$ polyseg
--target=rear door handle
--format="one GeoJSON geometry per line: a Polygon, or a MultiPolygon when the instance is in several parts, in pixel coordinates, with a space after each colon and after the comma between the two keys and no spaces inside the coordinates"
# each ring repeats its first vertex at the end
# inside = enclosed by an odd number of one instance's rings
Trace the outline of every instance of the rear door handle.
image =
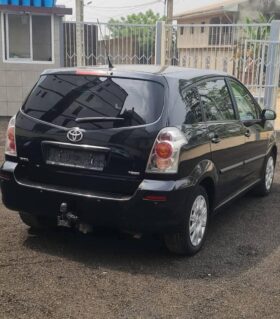
{"type": "Polygon", "coordinates": [[[249,138],[251,136],[251,132],[248,128],[248,131],[247,129],[244,135],[249,138]]]}

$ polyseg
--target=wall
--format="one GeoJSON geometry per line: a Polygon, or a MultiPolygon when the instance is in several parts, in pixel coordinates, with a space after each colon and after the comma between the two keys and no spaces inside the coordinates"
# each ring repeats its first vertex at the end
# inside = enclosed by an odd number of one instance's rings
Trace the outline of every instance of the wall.
{"type": "MultiPolygon", "coordinates": [[[[2,29],[0,33],[0,116],[12,116],[18,111],[24,100],[38,79],[43,70],[51,68],[56,68],[61,66],[61,56],[63,56],[61,42],[62,44],[61,34],[62,18],[54,15],[54,63],[50,64],[26,63],[15,63],[3,62],[2,33],[2,29]]],[[[1,29],[2,24],[0,24],[1,29]]]]}
{"type": "MultiPolygon", "coordinates": [[[[121,37],[103,41],[104,40],[98,40],[97,45],[97,56],[102,58],[97,60],[97,64],[107,64],[107,60],[106,56],[105,47],[110,49],[110,53],[111,59],[113,64],[140,64],[140,58],[143,54],[147,59],[147,52],[141,52],[136,39],[132,36],[133,37],[121,37]]],[[[142,59],[146,62],[143,63],[147,63],[145,59],[142,59]]],[[[151,52],[148,53],[152,54],[151,52]]]]}
{"type": "Polygon", "coordinates": [[[178,25],[183,24],[187,24],[187,27],[179,27],[178,29],[177,40],[178,38],[177,44],[178,48],[208,48],[209,44],[213,45],[220,41],[219,46],[229,44],[226,39],[228,39],[230,43],[231,38],[227,36],[230,28],[225,28],[224,33],[220,33],[220,37],[215,38],[215,29],[218,30],[218,28],[204,27],[204,32],[202,32],[201,27],[197,27],[196,25],[206,24],[231,24],[236,18],[236,13],[228,12],[226,17],[223,13],[211,16],[195,18],[184,19],[180,19],[177,21],[178,25]],[[181,28],[184,28],[184,32],[185,33],[181,34],[181,28]],[[194,31],[192,32],[191,24],[193,24],[194,31]],[[209,43],[209,41],[212,41],[213,43],[209,43]]]}
{"type": "MultiPolygon", "coordinates": [[[[233,55],[232,28],[218,28],[204,27],[204,31],[202,32],[201,26],[195,26],[198,24],[210,24],[213,22],[212,18],[216,18],[223,23],[229,23],[228,19],[225,18],[223,14],[219,15],[218,14],[214,16],[184,19],[178,20],[178,24],[189,24],[184,28],[184,32],[182,36],[181,31],[182,27],[178,26],[177,37],[177,45],[179,52],[180,65],[188,67],[215,69],[220,71],[233,72],[233,55]],[[194,24],[194,27],[189,26],[190,24],[194,24]]],[[[230,18],[233,19],[233,15],[228,14],[230,18]]]]}
{"type": "Polygon", "coordinates": [[[191,68],[207,69],[211,69],[226,72],[233,74],[233,54],[232,50],[227,49],[211,50],[204,49],[181,49],[179,57],[180,59],[180,65],[191,68]]]}
{"type": "MultiPolygon", "coordinates": [[[[209,28],[205,28],[203,33],[201,33],[201,28],[199,27],[194,27],[194,32],[192,35],[191,31],[191,27],[184,27],[184,32],[182,36],[181,33],[181,27],[178,28],[177,39],[177,47],[180,48],[195,48],[193,47],[200,48],[207,47],[208,45],[209,33],[209,28]]],[[[202,24],[204,21],[206,25],[210,23],[210,18],[204,18],[182,19],[178,20],[177,23],[180,24],[202,24]]]]}

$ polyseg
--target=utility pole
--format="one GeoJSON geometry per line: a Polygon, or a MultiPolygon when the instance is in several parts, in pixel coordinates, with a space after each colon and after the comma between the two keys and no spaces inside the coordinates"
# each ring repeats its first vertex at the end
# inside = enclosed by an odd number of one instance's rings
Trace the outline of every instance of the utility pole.
{"type": "Polygon", "coordinates": [[[167,0],[167,24],[172,24],[173,20],[173,0],[167,0]]]}
{"type": "Polygon", "coordinates": [[[173,0],[167,0],[167,17],[166,21],[167,25],[165,29],[166,31],[166,47],[165,45],[166,51],[166,56],[170,58],[168,59],[172,59],[173,53],[173,45],[172,41],[173,25],[172,27],[173,19],[173,0]]]}
{"type": "Polygon", "coordinates": [[[76,0],[76,46],[77,62],[77,66],[83,66],[85,65],[84,54],[84,26],[83,21],[84,23],[84,9],[83,0],[76,0]]]}

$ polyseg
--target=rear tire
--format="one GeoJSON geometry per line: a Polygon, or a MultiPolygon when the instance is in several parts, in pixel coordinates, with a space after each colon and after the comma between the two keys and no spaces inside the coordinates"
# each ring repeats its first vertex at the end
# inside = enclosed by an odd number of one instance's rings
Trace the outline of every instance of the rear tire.
{"type": "Polygon", "coordinates": [[[32,228],[33,229],[42,229],[55,228],[56,226],[55,220],[42,216],[37,216],[29,213],[23,212],[19,212],[19,215],[23,223],[32,228]]]}
{"type": "Polygon", "coordinates": [[[199,252],[203,245],[205,241],[206,236],[208,227],[209,213],[209,202],[207,193],[203,187],[199,186],[193,194],[187,205],[184,223],[184,227],[182,231],[176,233],[166,234],[164,236],[164,241],[166,246],[169,251],[175,254],[182,255],[187,255],[191,256],[199,252]]]}
{"type": "Polygon", "coordinates": [[[273,183],[275,170],[275,159],[272,153],[267,158],[265,163],[264,170],[261,182],[257,185],[254,191],[255,194],[259,196],[268,196],[271,191],[273,183]]]}

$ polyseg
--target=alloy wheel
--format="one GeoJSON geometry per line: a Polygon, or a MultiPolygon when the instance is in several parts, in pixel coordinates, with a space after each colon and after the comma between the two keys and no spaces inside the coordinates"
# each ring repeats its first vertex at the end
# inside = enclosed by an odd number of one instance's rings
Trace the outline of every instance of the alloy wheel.
{"type": "Polygon", "coordinates": [[[270,156],[267,162],[266,168],[265,179],[265,185],[268,192],[271,188],[273,182],[274,172],[274,160],[272,156],[270,156]]]}
{"type": "Polygon", "coordinates": [[[190,240],[193,246],[195,247],[199,245],[202,241],[206,230],[208,214],[208,209],[206,200],[203,195],[198,195],[200,196],[197,196],[193,204],[190,216],[189,225],[189,232],[190,240]]]}

